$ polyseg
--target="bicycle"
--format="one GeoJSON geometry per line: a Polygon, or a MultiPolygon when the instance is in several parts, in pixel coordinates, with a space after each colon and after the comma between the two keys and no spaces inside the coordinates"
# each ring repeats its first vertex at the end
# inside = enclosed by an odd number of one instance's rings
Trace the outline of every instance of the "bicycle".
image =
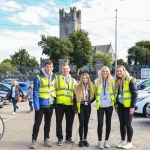
{"type": "Polygon", "coordinates": [[[0,115],[0,140],[1,140],[4,134],[4,132],[5,128],[3,119],[2,119],[0,115]]]}

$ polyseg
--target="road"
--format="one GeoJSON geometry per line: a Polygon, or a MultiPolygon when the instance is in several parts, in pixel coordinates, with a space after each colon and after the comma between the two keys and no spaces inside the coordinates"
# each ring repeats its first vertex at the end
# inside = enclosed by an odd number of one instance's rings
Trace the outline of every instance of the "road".
{"type": "MultiPolygon", "coordinates": [[[[11,103],[9,103],[3,107],[5,108],[0,109],[0,114],[4,120],[5,126],[5,132],[3,137],[1,141],[0,142],[0,150],[24,150],[29,149],[29,146],[31,142],[32,129],[34,121],[34,113],[29,113],[29,107],[28,102],[22,102],[18,104],[19,106],[19,113],[18,111],[16,115],[11,115],[13,108],[11,103]]],[[[50,134],[50,139],[52,143],[52,147],[50,148],[44,147],[42,143],[43,141],[43,122],[42,122],[38,138],[38,144],[37,149],[40,150],[44,150],[48,149],[55,150],[63,149],[68,150],[81,150],[88,149],[92,150],[97,149],[96,144],[97,146],[97,115],[95,107],[95,104],[92,104],[92,111],[90,119],[89,126],[88,140],[90,144],[91,145],[87,148],[79,148],[78,145],[79,140],[78,129],[79,124],[78,123],[78,118],[76,114],[73,129],[73,140],[75,140],[75,145],[66,144],[64,141],[63,146],[57,146],[56,143],[57,140],[56,135],[56,128],[55,111],[52,118],[52,122],[50,134]]],[[[144,116],[135,114],[133,120],[133,125],[134,131],[133,142],[134,148],[133,146],[132,150],[149,150],[150,148],[149,139],[150,141],[150,119],[145,117],[144,116]]],[[[116,146],[120,140],[119,124],[117,115],[114,111],[113,113],[112,120],[112,128],[110,136],[110,144],[112,146],[108,149],[113,150],[117,150],[116,146]]],[[[65,123],[63,120],[63,126],[65,132],[65,123]]],[[[103,132],[103,138],[104,140],[105,131],[104,129],[103,132]]],[[[105,129],[105,125],[104,128],[105,129]]]]}

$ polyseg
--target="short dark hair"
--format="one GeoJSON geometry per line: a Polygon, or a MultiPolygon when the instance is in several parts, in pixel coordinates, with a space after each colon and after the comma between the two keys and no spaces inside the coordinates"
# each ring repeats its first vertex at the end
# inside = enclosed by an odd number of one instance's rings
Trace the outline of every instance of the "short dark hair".
{"type": "Polygon", "coordinates": [[[48,65],[53,65],[53,62],[50,60],[46,60],[45,62],[45,66],[48,65]]]}

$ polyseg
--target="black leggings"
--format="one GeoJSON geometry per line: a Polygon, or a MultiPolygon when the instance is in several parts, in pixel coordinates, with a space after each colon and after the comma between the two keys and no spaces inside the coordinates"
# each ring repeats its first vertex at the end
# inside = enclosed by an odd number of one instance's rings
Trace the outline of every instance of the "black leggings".
{"type": "Polygon", "coordinates": [[[130,108],[128,107],[129,108],[124,107],[124,105],[120,103],[118,105],[118,115],[120,123],[120,126],[121,138],[124,142],[126,134],[127,131],[127,141],[130,142],[131,142],[133,134],[133,129],[131,124],[133,116],[134,115],[130,115],[130,108]]]}
{"type": "Polygon", "coordinates": [[[82,142],[83,138],[86,139],[87,137],[88,129],[88,125],[91,112],[91,105],[89,104],[87,105],[81,104],[80,109],[80,113],[78,114],[79,122],[79,133],[80,139],[82,142]],[[84,131],[84,138],[83,135],[83,129],[84,131]]]}
{"type": "Polygon", "coordinates": [[[97,111],[98,122],[98,126],[97,130],[98,136],[99,141],[102,141],[102,133],[103,123],[104,113],[105,111],[106,119],[106,131],[105,140],[108,140],[110,134],[111,128],[111,120],[113,109],[113,108],[111,105],[110,107],[104,108],[99,108],[97,111]]]}

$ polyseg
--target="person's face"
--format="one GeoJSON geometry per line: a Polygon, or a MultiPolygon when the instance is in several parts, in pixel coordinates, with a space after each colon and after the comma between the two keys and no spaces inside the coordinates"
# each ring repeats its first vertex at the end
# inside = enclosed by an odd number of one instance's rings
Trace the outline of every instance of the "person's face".
{"type": "Polygon", "coordinates": [[[117,68],[116,73],[116,74],[119,78],[123,77],[124,73],[123,68],[117,68]]]}
{"type": "Polygon", "coordinates": [[[70,69],[68,65],[64,66],[62,68],[62,75],[66,76],[70,74],[69,73],[70,69]]]}
{"type": "Polygon", "coordinates": [[[13,83],[14,86],[17,86],[17,82],[15,80],[13,83]]]}
{"type": "Polygon", "coordinates": [[[50,75],[53,69],[53,65],[48,65],[48,64],[45,66],[45,70],[46,74],[50,75]]]}
{"type": "Polygon", "coordinates": [[[82,79],[83,83],[86,84],[88,83],[88,78],[85,74],[82,79]]]}
{"type": "Polygon", "coordinates": [[[107,79],[107,78],[109,75],[109,73],[107,69],[103,69],[102,72],[102,77],[103,79],[107,79]]]}

